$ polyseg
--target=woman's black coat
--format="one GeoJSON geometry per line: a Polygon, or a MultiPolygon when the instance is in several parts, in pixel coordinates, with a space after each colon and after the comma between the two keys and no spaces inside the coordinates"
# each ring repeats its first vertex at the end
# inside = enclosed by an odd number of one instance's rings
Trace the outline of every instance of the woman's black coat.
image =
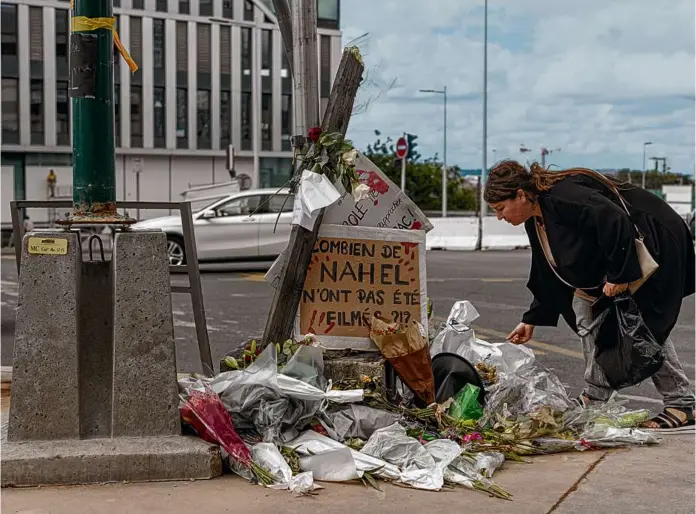
{"type": "MultiPolygon", "coordinates": [[[[641,286],[634,296],[646,323],[658,340],[663,343],[676,323],[680,311],[682,299],[694,293],[696,260],[690,232],[685,222],[669,205],[652,193],[630,185],[621,185],[620,189],[631,214],[630,219],[613,192],[599,181],[590,177],[580,175],[568,177],[554,184],[550,190],[540,194],[538,199],[551,250],[559,275],[572,286],[585,289],[596,288],[586,291],[596,297],[601,296],[601,286],[604,280],[616,284],[623,284],[642,278],[635,247],[636,225],[643,236],[646,247],[659,265],[659,269],[641,286]]],[[[573,330],[577,330],[572,305],[574,290],[559,280],[546,260],[535,229],[534,218],[524,224],[533,251],[530,276],[527,286],[534,296],[530,309],[524,314],[522,322],[539,326],[556,326],[561,315],[573,330]]]]}

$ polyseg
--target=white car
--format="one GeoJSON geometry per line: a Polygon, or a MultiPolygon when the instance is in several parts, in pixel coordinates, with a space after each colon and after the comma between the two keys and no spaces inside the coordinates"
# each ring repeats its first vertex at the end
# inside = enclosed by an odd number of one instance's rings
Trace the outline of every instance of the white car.
{"type": "MultiPolygon", "coordinates": [[[[288,189],[260,189],[242,191],[218,200],[193,214],[193,224],[199,262],[251,261],[275,259],[287,245],[290,234],[294,198],[288,189]]],[[[181,215],[152,218],[133,225],[133,229],[162,229],[167,235],[169,261],[171,265],[184,265],[186,262],[181,215]]]]}

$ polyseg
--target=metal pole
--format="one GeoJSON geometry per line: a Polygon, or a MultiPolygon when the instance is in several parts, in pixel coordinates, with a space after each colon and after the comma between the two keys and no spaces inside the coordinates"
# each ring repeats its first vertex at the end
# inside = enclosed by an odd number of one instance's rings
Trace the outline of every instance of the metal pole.
{"type": "Polygon", "coordinates": [[[483,230],[483,225],[486,214],[486,203],[484,199],[485,186],[487,170],[487,57],[488,21],[488,0],[485,0],[484,5],[484,57],[483,80],[483,92],[482,135],[482,166],[480,178],[479,216],[478,225],[478,233],[477,237],[476,250],[482,250],[483,230]]]}
{"type": "Polygon", "coordinates": [[[487,207],[485,201],[483,201],[483,194],[485,187],[487,171],[487,71],[488,65],[487,50],[488,28],[488,0],[485,0],[484,5],[484,57],[483,80],[483,110],[482,133],[482,165],[481,180],[482,184],[481,191],[481,219],[485,219],[487,207]]]}
{"type": "Polygon", "coordinates": [[[85,19],[111,18],[113,14],[112,0],[75,0],[70,41],[70,96],[72,100],[73,122],[73,221],[77,222],[91,218],[108,218],[117,216],[116,206],[114,116],[113,102],[114,88],[113,49],[113,31],[107,27],[90,30],[79,22],[85,19]]]}
{"type": "MultiPolygon", "coordinates": [[[[401,191],[405,193],[406,183],[406,156],[403,156],[405,157],[401,159],[401,191]]],[[[406,138],[406,133],[404,132],[402,137],[406,138]]]]}
{"type": "Polygon", "coordinates": [[[401,159],[401,191],[405,193],[406,183],[406,159],[405,157],[401,159]]]}
{"type": "Polygon", "coordinates": [[[647,146],[652,144],[652,142],[644,142],[643,145],[643,158],[642,179],[642,188],[646,190],[646,148],[647,146]]]}
{"type": "Polygon", "coordinates": [[[645,189],[646,187],[646,146],[644,142],[643,147],[643,151],[642,172],[642,188],[645,189]]]}
{"type": "Polygon", "coordinates": [[[443,159],[442,182],[443,182],[442,189],[442,216],[443,218],[447,217],[447,184],[448,180],[447,165],[447,88],[445,85],[443,89],[444,106],[444,128],[443,159]]]}
{"type": "Polygon", "coordinates": [[[299,0],[292,3],[293,42],[294,78],[293,84],[294,88],[293,100],[295,132],[296,136],[307,137],[309,129],[320,125],[318,73],[317,24],[317,12],[316,1],[308,0],[299,0]]]}

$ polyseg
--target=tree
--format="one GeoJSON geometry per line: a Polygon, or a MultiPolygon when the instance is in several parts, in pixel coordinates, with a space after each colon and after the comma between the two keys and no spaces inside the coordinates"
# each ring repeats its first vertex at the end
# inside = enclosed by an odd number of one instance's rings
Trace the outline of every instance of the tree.
{"type": "MultiPolygon", "coordinates": [[[[646,189],[661,190],[663,185],[689,185],[694,183],[692,177],[669,172],[665,173],[653,170],[646,171],[646,189]]],[[[624,168],[616,171],[616,177],[621,181],[628,181],[630,176],[630,181],[636,185],[641,185],[642,181],[643,171],[631,170],[624,168]]]]}
{"type": "MultiPolygon", "coordinates": [[[[442,206],[442,162],[438,160],[437,154],[433,157],[423,159],[420,153],[416,151],[416,135],[406,134],[409,145],[409,151],[406,158],[406,192],[410,199],[422,210],[440,210],[442,206]]],[[[396,158],[395,143],[391,136],[382,141],[380,130],[375,130],[376,141],[369,145],[364,153],[372,161],[396,184],[400,184],[401,176],[401,160],[396,158]]],[[[477,198],[476,192],[460,175],[458,166],[449,166],[447,190],[448,196],[448,210],[476,210],[477,198]]]]}

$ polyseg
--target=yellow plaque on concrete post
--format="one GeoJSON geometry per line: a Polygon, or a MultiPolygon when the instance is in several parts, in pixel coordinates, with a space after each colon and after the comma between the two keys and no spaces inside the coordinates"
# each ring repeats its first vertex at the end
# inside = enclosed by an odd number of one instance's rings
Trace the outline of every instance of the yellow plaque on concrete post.
{"type": "Polygon", "coordinates": [[[30,254],[45,255],[67,255],[68,240],[64,238],[52,238],[30,237],[28,240],[28,250],[30,254]]]}

